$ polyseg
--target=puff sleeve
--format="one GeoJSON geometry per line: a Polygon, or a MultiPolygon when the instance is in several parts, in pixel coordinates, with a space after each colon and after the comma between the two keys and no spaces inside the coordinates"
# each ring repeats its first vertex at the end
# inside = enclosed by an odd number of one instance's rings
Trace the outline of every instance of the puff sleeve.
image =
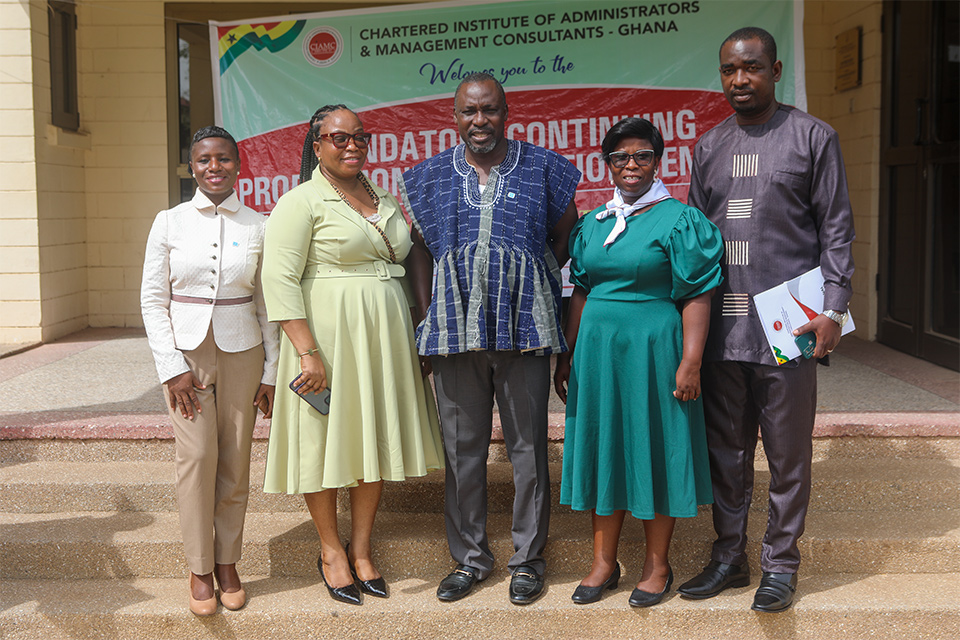
{"type": "Polygon", "coordinates": [[[680,300],[694,297],[717,287],[723,280],[720,263],[723,253],[723,242],[719,229],[698,210],[692,207],[687,207],[679,217],[670,235],[667,251],[672,269],[672,280],[671,299],[680,300]]]}
{"type": "Polygon", "coordinates": [[[569,253],[570,257],[569,270],[570,283],[589,292],[590,288],[589,280],[587,274],[582,265],[582,258],[586,240],[584,237],[584,221],[590,214],[586,214],[578,220],[571,231],[568,242],[569,253]]]}

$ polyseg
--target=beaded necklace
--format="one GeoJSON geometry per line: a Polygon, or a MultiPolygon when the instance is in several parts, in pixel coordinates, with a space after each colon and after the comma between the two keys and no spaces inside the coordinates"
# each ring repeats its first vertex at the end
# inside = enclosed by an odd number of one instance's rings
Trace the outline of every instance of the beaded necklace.
{"type": "MultiPolygon", "coordinates": [[[[375,222],[381,219],[378,213],[369,217],[365,216],[345,195],[333,181],[327,180],[344,203],[356,212],[376,229],[385,243],[390,255],[391,262],[396,263],[396,257],[395,252],[385,232],[375,222]]],[[[358,173],[357,178],[373,202],[374,208],[378,208],[380,203],[380,197],[376,194],[367,180],[362,173],[358,173]]]]}

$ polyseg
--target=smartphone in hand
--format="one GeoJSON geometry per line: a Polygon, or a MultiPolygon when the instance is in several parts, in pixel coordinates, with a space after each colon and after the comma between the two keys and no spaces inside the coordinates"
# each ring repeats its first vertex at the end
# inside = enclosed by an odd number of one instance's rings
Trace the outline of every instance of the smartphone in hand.
{"type": "Polygon", "coordinates": [[[323,415],[329,414],[331,392],[329,385],[320,392],[312,392],[300,394],[299,389],[304,383],[299,381],[300,377],[299,375],[289,383],[289,388],[298,394],[303,399],[323,415]]]}
{"type": "Polygon", "coordinates": [[[816,347],[816,337],[815,333],[811,331],[800,335],[800,336],[795,337],[795,342],[800,350],[804,358],[808,359],[812,357],[816,347]]]}

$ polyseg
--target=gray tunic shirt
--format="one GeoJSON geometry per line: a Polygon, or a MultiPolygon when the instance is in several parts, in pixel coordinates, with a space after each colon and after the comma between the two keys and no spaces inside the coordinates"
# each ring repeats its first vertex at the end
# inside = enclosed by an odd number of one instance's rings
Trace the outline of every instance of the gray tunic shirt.
{"type": "Polygon", "coordinates": [[[753,295],[820,266],[825,280],[825,309],[846,311],[851,295],[854,229],[838,135],[829,125],[793,107],[781,105],[771,119],[762,125],[740,126],[733,115],[701,137],[695,148],[689,204],[701,210],[720,229],[726,250],[722,265],[724,280],[713,299],[711,325],[703,361],[729,360],[776,365],[753,304],[753,295]]]}

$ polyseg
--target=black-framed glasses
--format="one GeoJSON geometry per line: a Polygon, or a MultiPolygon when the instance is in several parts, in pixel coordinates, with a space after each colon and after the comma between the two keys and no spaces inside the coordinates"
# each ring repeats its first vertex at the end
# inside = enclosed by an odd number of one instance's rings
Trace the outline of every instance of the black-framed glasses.
{"type": "Polygon", "coordinates": [[[641,167],[649,166],[653,162],[655,155],[654,149],[642,149],[631,154],[620,151],[610,153],[606,155],[606,160],[615,168],[625,168],[629,162],[630,158],[633,158],[636,164],[641,167]]]}
{"type": "Polygon", "coordinates": [[[343,149],[347,147],[351,139],[357,148],[366,148],[372,138],[372,133],[365,133],[351,134],[344,132],[332,132],[334,133],[321,134],[317,137],[320,139],[328,139],[336,148],[343,149]]]}

